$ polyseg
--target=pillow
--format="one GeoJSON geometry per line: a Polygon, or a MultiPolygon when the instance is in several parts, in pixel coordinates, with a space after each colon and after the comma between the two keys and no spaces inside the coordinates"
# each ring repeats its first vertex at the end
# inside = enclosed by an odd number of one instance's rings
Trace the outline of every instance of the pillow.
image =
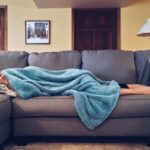
{"type": "Polygon", "coordinates": [[[116,80],[117,82],[129,84],[127,83],[137,83],[137,77],[134,59],[134,52],[129,51],[111,50],[93,50],[91,51],[83,51],[82,54],[82,68],[85,69],[92,71],[97,77],[103,80],[116,80]]]}

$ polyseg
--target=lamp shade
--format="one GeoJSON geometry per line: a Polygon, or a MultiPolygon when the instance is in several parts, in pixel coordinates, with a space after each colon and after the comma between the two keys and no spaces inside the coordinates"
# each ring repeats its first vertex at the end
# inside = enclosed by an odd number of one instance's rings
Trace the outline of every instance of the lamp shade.
{"type": "Polygon", "coordinates": [[[150,18],[148,18],[146,22],[142,27],[138,33],[137,35],[140,36],[150,36],[150,18]]]}

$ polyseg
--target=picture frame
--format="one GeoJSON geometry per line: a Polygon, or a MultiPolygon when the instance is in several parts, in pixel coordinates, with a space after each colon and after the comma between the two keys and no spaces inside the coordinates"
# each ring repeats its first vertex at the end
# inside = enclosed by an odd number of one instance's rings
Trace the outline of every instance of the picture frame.
{"type": "Polygon", "coordinates": [[[50,44],[50,21],[48,20],[26,20],[25,23],[25,43],[28,44],[50,44]]]}

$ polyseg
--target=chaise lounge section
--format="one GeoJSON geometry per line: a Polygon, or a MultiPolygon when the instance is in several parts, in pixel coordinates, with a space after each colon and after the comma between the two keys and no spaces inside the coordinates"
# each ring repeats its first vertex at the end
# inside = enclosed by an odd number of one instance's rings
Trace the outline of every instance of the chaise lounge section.
{"type": "MultiPolygon", "coordinates": [[[[0,133],[0,143],[2,143],[12,134],[12,138],[23,137],[31,137],[36,136],[40,137],[55,136],[84,136],[101,137],[105,136],[122,137],[145,137],[149,140],[150,134],[150,95],[132,95],[120,96],[118,103],[114,110],[108,118],[98,127],[92,131],[85,127],[81,121],[74,107],[74,98],[70,96],[43,96],[31,98],[27,100],[23,100],[19,97],[13,98],[4,95],[0,95],[0,133]]],[[[35,53],[19,52],[0,52],[0,70],[8,68],[31,66],[35,66],[43,68],[56,70],[72,68],[86,69],[92,72],[101,79],[106,80],[115,80],[122,83],[137,83],[149,85],[148,75],[149,73],[148,63],[149,65],[150,50],[133,52],[131,51],[109,50],[101,51],[103,50],[86,50],[81,52],[74,51],[52,52],[35,53]]]]}

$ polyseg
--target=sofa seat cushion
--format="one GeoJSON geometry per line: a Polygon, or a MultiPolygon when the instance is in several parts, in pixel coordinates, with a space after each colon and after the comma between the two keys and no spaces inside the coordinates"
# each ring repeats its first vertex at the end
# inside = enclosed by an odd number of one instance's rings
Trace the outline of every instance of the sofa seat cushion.
{"type": "MultiPolygon", "coordinates": [[[[20,98],[16,98],[12,101],[13,113],[13,117],[46,117],[50,116],[55,117],[78,117],[78,115],[76,111],[73,102],[74,104],[74,98],[70,96],[55,96],[51,97],[39,97],[33,98],[26,100],[21,100],[20,98]]],[[[129,117],[145,117],[150,116],[150,95],[128,95],[126,96],[121,96],[116,107],[110,116],[110,118],[129,117]]]]}
{"type": "Polygon", "coordinates": [[[124,95],[126,96],[121,96],[116,107],[113,112],[112,111],[111,117],[150,117],[150,95],[124,95]]]}
{"type": "Polygon", "coordinates": [[[52,97],[44,96],[40,96],[42,97],[37,97],[26,100],[23,100],[19,98],[15,98],[12,102],[13,110],[13,116],[16,117],[36,116],[76,116],[77,114],[73,104],[74,98],[70,96],[50,96],[52,97]]]}
{"type": "Polygon", "coordinates": [[[1,123],[6,120],[8,120],[9,116],[10,118],[11,110],[11,105],[9,96],[8,96],[1,94],[0,95],[0,123],[1,123]]]}

